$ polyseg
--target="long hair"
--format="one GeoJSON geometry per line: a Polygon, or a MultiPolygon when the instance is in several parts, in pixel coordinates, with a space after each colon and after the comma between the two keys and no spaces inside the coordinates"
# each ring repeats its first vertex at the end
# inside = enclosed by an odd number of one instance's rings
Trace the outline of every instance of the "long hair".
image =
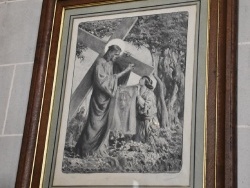
{"type": "Polygon", "coordinates": [[[145,79],[145,85],[148,89],[152,90],[154,87],[153,86],[153,82],[148,76],[144,76],[140,79],[145,79]]]}
{"type": "Polygon", "coordinates": [[[112,55],[112,52],[121,52],[121,48],[117,45],[112,45],[110,46],[109,46],[107,51],[104,55],[103,58],[107,60],[111,60],[110,59],[112,55]]]}

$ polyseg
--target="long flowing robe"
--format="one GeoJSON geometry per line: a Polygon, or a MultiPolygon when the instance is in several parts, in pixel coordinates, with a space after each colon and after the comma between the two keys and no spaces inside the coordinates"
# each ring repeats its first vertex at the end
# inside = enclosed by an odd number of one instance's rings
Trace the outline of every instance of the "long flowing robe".
{"type": "Polygon", "coordinates": [[[140,96],[143,100],[143,104],[140,104],[137,100],[137,118],[136,137],[136,141],[145,143],[149,141],[150,133],[152,129],[160,129],[158,120],[156,116],[157,110],[156,105],[156,101],[155,96],[152,90],[146,89],[146,90],[144,93],[140,94],[140,96]]]}
{"type": "Polygon", "coordinates": [[[116,93],[118,80],[116,75],[113,72],[113,62],[107,62],[105,59],[101,58],[97,61],[94,73],[93,84],[93,92],[90,100],[88,120],[81,134],[75,147],[75,152],[81,156],[81,157],[95,153],[102,155],[105,155],[108,145],[108,140],[109,132],[111,128],[112,124],[114,124],[115,118],[118,116],[114,115],[114,110],[115,102],[114,98],[116,93]]]}

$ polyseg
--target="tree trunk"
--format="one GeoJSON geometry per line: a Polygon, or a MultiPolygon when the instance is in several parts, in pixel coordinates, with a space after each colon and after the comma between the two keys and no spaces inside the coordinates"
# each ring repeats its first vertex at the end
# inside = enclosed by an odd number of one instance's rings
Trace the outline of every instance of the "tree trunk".
{"type": "Polygon", "coordinates": [[[153,74],[157,82],[157,84],[154,92],[156,96],[157,104],[161,104],[159,105],[161,106],[157,105],[157,115],[160,123],[160,127],[162,128],[166,128],[168,125],[168,113],[164,97],[164,87],[163,83],[160,78],[159,78],[157,74],[158,74],[158,66],[160,58],[158,53],[157,52],[153,52],[150,48],[149,50],[151,54],[152,60],[152,65],[153,65],[155,70],[154,74],[153,74]]]}
{"type": "Polygon", "coordinates": [[[164,98],[164,94],[163,83],[160,79],[155,73],[154,76],[156,78],[157,82],[156,89],[155,87],[155,92],[157,99],[160,104],[160,108],[158,110],[158,116],[160,123],[160,127],[162,128],[166,128],[168,125],[168,113],[166,105],[164,98]]]}

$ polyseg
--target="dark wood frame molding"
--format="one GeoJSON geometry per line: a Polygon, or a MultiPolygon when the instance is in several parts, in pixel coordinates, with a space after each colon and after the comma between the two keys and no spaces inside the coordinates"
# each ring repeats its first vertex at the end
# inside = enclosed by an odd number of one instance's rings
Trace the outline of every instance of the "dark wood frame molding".
{"type": "MultiPolygon", "coordinates": [[[[237,187],[237,102],[237,40],[238,0],[210,0],[209,48],[208,63],[208,85],[207,108],[207,132],[206,137],[207,141],[206,160],[206,170],[205,187],[210,188],[233,188],[237,187]]],[[[107,0],[43,0],[43,4],[36,50],[31,87],[24,131],[19,164],[16,182],[16,188],[26,188],[30,187],[35,188],[39,187],[42,163],[44,159],[43,154],[45,147],[45,140],[47,132],[47,125],[49,113],[55,65],[61,19],[63,8],[88,3],[107,2],[107,0]],[[53,49],[50,53],[49,49],[53,49]]]]}

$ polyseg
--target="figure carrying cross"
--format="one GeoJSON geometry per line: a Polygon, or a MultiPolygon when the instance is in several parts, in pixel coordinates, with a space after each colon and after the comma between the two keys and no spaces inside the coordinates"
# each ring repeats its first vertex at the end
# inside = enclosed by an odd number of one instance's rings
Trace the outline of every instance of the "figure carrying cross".
{"type": "Polygon", "coordinates": [[[75,147],[75,152],[82,157],[88,155],[95,153],[100,154],[102,157],[106,153],[108,145],[108,138],[110,127],[112,124],[113,118],[113,114],[114,107],[112,102],[117,90],[118,84],[118,79],[128,72],[132,70],[134,66],[133,64],[129,64],[127,68],[123,71],[117,74],[113,74],[113,64],[121,52],[121,48],[116,45],[111,45],[108,49],[104,56],[97,59],[96,64],[94,71],[93,84],[93,92],[90,100],[88,120],[81,134],[75,147]]]}

